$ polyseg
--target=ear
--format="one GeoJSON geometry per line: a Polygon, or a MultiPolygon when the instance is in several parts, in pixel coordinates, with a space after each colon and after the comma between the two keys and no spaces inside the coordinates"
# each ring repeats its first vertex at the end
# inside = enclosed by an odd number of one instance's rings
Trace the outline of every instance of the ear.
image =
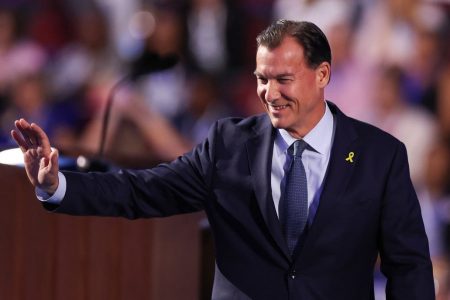
{"type": "Polygon", "coordinates": [[[329,63],[327,62],[322,62],[316,69],[316,75],[317,85],[321,88],[325,88],[325,86],[329,83],[331,74],[331,67],[329,63]]]}

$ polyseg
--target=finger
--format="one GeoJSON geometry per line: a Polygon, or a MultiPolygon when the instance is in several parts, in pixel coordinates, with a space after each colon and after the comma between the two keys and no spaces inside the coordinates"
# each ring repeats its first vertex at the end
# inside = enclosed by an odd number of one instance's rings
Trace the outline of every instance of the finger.
{"type": "Polygon", "coordinates": [[[23,128],[26,128],[30,126],[30,124],[23,118],[22,118],[17,121],[19,125],[23,128]]]}
{"type": "Polygon", "coordinates": [[[30,135],[29,131],[30,125],[26,120],[22,118],[23,119],[17,120],[15,122],[15,126],[21,134],[23,138],[23,139],[27,144],[29,146],[33,145],[32,144],[30,139],[30,135]]]}
{"type": "Polygon", "coordinates": [[[23,119],[20,120],[23,120],[25,123],[24,130],[26,137],[27,138],[28,138],[27,142],[28,142],[32,145],[37,146],[38,144],[38,137],[34,128],[33,129],[33,125],[37,126],[36,124],[32,123],[30,124],[23,119]]]}
{"type": "Polygon", "coordinates": [[[33,122],[30,126],[30,129],[33,133],[34,138],[35,136],[36,141],[36,145],[41,146],[46,149],[48,149],[48,150],[50,154],[50,140],[49,140],[47,135],[41,127],[34,123],[33,122]]]}
{"type": "Polygon", "coordinates": [[[14,130],[11,130],[11,135],[14,141],[15,141],[22,151],[22,152],[26,152],[28,149],[29,148],[28,145],[23,138],[23,137],[21,134],[14,130]]]}
{"type": "Polygon", "coordinates": [[[28,123],[25,119],[21,118],[18,122],[19,127],[18,127],[23,135],[26,142],[27,142],[31,145],[38,145],[38,138],[35,130],[32,125],[37,126],[36,124],[32,123],[28,123]]]}
{"type": "Polygon", "coordinates": [[[21,120],[16,120],[14,123],[15,126],[18,132],[23,135],[25,132],[25,127],[21,124],[21,120]]]}

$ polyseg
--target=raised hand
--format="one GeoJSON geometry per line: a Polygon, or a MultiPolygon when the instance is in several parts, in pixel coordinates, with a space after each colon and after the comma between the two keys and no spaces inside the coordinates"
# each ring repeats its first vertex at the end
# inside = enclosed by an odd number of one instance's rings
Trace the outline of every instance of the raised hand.
{"type": "Polygon", "coordinates": [[[33,123],[29,124],[25,119],[15,120],[16,130],[11,130],[11,135],[22,151],[24,155],[24,162],[27,175],[30,181],[34,186],[39,188],[51,195],[55,192],[59,184],[58,177],[58,172],[59,168],[58,163],[58,151],[51,148],[49,140],[46,134],[39,126],[33,123]]]}

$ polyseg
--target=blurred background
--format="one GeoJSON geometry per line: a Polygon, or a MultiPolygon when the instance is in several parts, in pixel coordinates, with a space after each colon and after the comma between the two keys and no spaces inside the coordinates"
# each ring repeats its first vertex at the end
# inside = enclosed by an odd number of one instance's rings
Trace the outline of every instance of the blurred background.
{"type": "MultiPolygon", "coordinates": [[[[256,35],[272,21],[281,18],[312,21],[324,30],[331,45],[333,58],[331,82],[326,91],[326,98],[339,106],[346,114],[378,126],[404,142],[408,151],[412,179],[417,191],[430,244],[439,299],[449,299],[450,205],[450,0],[159,0],[0,0],[0,150],[14,147],[9,133],[16,118],[23,117],[42,126],[49,135],[53,145],[68,155],[94,155],[99,151],[103,117],[108,96],[115,83],[129,75],[116,90],[105,142],[105,156],[122,167],[149,167],[159,162],[173,159],[201,141],[214,121],[225,116],[247,116],[264,111],[256,95],[256,82],[253,73],[255,67],[256,35]],[[154,66],[158,56],[160,65],[154,66]]],[[[383,277],[377,272],[376,299],[383,299],[383,277]]]]}

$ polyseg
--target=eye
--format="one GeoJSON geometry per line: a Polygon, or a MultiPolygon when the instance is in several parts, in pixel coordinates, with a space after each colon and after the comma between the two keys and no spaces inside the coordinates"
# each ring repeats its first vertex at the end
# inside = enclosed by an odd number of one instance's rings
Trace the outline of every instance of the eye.
{"type": "Polygon", "coordinates": [[[267,78],[262,77],[258,76],[257,78],[258,82],[262,84],[266,84],[268,82],[267,78]]]}
{"type": "Polygon", "coordinates": [[[281,77],[276,80],[281,84],[285,84],[290,82],[292,80],[289,78],[285,77],[281,77]]]}

